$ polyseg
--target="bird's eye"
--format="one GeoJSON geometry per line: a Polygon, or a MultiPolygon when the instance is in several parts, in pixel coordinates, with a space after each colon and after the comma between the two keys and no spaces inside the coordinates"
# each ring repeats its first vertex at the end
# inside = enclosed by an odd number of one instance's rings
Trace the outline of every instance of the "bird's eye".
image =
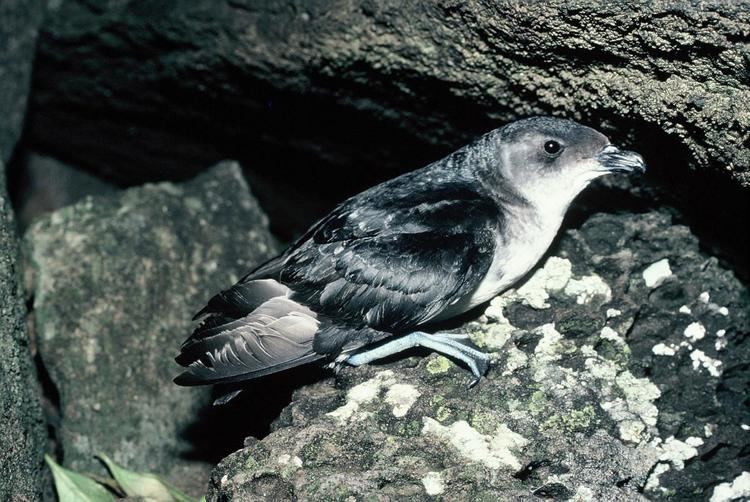
{"type": "Polygon", "coordinates": [[[544,145],[544,149],[547,154],[554,155],[559,154],[562,148],[559,142],[551,140],[548,141],[546,141],[544,145]]]}

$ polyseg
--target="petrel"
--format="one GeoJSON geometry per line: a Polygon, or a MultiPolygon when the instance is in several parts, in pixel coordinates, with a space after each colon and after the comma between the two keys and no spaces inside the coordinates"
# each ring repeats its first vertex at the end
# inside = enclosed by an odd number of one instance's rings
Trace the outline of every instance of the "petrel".
{"type": "Polygon", "coordinates": [[[187,369],[174,380],[181,385],[230,383],[256,378],[315,361],[359,366],[418,345],[465,363],[477,382],[489,367],[489,358],[463,333],[435,332],[434,325],[472,309],[509,288],[537,263],[553,240],[573,199],[594,179],[612,172],[646,171],[641,155],[614,147],[603,134],[572,121],[548,117],[534,117],[511,123],[488,133],[441,160],[368,189],[342,202],[279,255],[249,273],[233,286],[215,295],[195,317],[203,320],[182,346],[176,361],[187,369]]]}

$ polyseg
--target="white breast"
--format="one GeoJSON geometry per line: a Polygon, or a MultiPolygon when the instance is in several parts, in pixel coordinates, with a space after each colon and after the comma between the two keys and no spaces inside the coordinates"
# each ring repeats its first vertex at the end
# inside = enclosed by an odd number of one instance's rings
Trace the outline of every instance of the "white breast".
{"type": "Polygon", "coordinates": [[[467,311],[491,299],[510,287],[531,270],[547,250],[555,237],[562,221],[562,217],[556,218],[545,218],[543,222],[529,214],[528,217],[515,219],[516,226],[510,229],[507,235],[498,237],[492,262],[486,275],[474,292],[448,308],[440,314],[438,320],[446,319],[467,311]]]}

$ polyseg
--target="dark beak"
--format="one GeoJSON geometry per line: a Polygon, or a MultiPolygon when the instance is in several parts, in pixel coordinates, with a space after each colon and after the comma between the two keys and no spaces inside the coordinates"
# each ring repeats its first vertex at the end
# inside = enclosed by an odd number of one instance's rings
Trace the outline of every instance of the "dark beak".
{"type": "Polygon", "coordinates": [[[647,169],[643,157],[639,154],[633,151],[621,150],[613,145],[606,145],[596,157],[601,166],[602,170],[609,172],[623,172],[628,173],[635,172],[644,173],[647,169]]]}

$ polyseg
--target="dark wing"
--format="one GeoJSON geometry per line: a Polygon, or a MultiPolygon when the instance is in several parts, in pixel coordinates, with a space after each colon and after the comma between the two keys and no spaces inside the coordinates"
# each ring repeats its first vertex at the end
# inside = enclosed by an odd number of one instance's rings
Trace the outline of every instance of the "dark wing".
{"type": "Polygon", "coordinates": [[[336,354],[345,344],[349,347],[367,343],[391,334],[409,331],[436,318],[447,308],[471,294],[485,277],[493,258],[496,235],[504,217],[493,200],[473,190],[470,183],[432,183],[418,178],[420,170],[364,192],[342,204],[315,225],[283,254],[258,268],[229,289],[215,296],[200,313],[209,315],[183,345],[178,362],[191,368],[180,383],[189,384],[250,378],[320,358],[322,354],[336,354]],[[274,306],[268,316],[264,309],[274,306]]]}
{"type": "Polygon", "coordinates": [[[324,316],[355,327],[363,326],[388,333],[405,332],[434,319],[448,307],[472,293],[486,275],[493,258],[496,238],[502,215],[494,201],[476,192],[467,184],[441,184],[439,190],[412,182],[401,186],[364,192],[362,197],[348,200],[325,220],[285,258],[280,270],[279,281],[294,291],[292,297],[324,316]]]}

